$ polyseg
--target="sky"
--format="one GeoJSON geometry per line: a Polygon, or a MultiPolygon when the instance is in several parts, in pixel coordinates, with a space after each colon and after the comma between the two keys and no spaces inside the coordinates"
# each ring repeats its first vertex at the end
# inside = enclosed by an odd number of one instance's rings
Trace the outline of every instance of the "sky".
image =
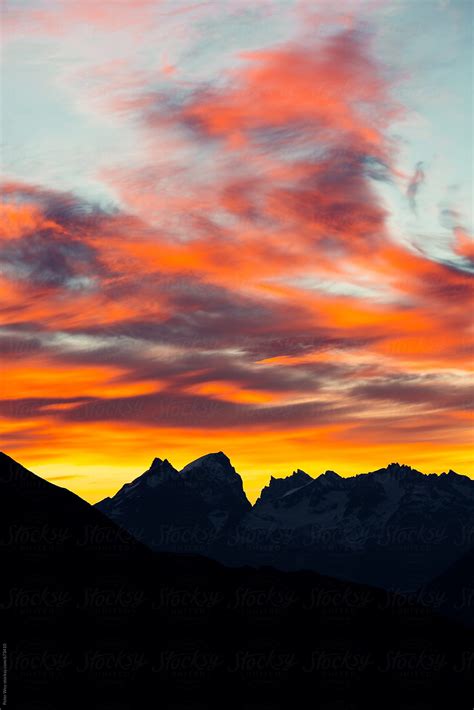
{"type": "Polygon", "coordinates": [[[402,461],[429,473],[451,469],[473,475],[472,354],[474,243],[472,236],[472,59],[473,6],[470,0],[346,0],[342,4],[321,0],[107,0],[4,0],[0,3],[2,52],[0,276],[0,431],[3,450],[41,475],[95,502],[148,468],[154,456],[170,459],[176,468],[210,451],[226,451],[253,500],[271,475],[288,475],[298,467],[314,475],[330,468],[345,476],[402,461]]]}

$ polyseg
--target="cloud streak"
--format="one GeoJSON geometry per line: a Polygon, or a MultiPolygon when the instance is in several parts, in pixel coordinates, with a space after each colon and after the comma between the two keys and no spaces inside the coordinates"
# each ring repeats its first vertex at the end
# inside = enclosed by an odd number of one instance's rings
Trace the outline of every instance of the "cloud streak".
{"type": "Polygon", "coordinates": [[[410,179],[407,190],[407,197],[412,210],[416,215],[417,209],[417,196],[421,186],[425,180],[425,173],[423,169],[423,162],[419,161],[416,165],[414,173],[410,179]]]}

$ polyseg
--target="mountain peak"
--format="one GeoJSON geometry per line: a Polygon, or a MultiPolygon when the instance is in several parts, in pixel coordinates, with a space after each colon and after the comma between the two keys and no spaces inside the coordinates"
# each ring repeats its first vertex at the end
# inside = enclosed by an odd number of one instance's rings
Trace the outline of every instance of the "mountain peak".
{"type": "Polygon", "coordinates": [[[185,486],[200,496],[206,503],[216,509],[228,510],[229,520],[238,518],[252,506],[247,499],[243,487],[243,481],[232,465],[230,459],[221,451],[207,454],[187,464],[180,472],[179,477],[185,486]]]}
{"type": "Polygon", "coordinates": [[[173,467],[167,459],[154,458],[151,467],[130,482],[126,483],[113,495],[104,499],[97,504],[103,512],[107,512],[108,506],[113,505],[127,497],[135,497],[142,494],[152,488],[156,488],[163,483],[174,479],[178,474],[177,470],[173,467]]]}
{"type": "Polygon", "coordinates": [[[275,479],[271,477],[273,480],[283,480],[295,482],[308,482],[311,480],[311,476],[301,469],[297,469],[288,476],[282,479],[275,479]]]}
{"type": "Polygon", "coordinates": [[[235,469],[232,467],[229,457],[221,451],[217,452],[209,453],[198,458],[188,464],[181,470],[181,474],[186,474],[197,469],[216,470],[218,469],[223,471],[227,471],[235,473],[235,469]]]}
{"type": "Polygon", "coordinates": [[[321,474],[315,479],[318,487],[322,486],[327,487],[331,487],[335,486],[338,487],[339,482],[342,481],[342,477],[334,471],[330,470],[326,470],[325,472],[321,474]]]}
{"type": "Polygon", "coordinates": [[[290,477],[294,477],[296,476],[309,479],[312,477],[303,470],[298,468],[292,473],[290,477]]]}
{"type": "Polygon", "coordinates": [[[303,487],[312,481],[312,477],[301,469],[297,469],[293,473],[286,477],[282,478],[271,476],[269,483],[261,492],[259,500],[273,500],[284,496],[303,487]]]}
{"type": "Polygon", "coordinates": [[[384,474],[397,475],[418,474],[423,475],[420,472],[408,465],[397,462],[391,462],[385,467],[372,472],[373,474],[384,475],[384,474]]]}
{"type": "Polygon", "coordinates": [[[130,484],[125,484],[131,487],[138,482],[142,482],[151,487],[155,487],[162,483],[171,479],[178,475],[177,471],[167,459],[154,458],[154,459],[149,469],[143,474],[130,484]]]}
{"type": "Polygon", "coordinates": [[[334,479],[339,479],[342,477],[334,471],[332,470],[327,470],[319,477],[323,476],[328,478],[329,479],[333,478],[334,479]]]}
{"type": "Polygon", "coordinates": [[[172,470],[176,471],[167,458],[163,460],[159,458],[155,457],[152,462],[150,468],[146,471],[144,475],[158,471],[163,471],[172,469],[172,470]]]}
{"type": "Polygon", "coordinates": [[[388,470],[403,471],[417,471],[414,468],[406,464],[401,464],[398,462],[393,462],[388,465],[388,470]]]}
{"type": "Polygon", "coordinates": [[[211,487],[234,489],[238,492],[238,496],[244,498],[248,502],[243,491],[243,483],[241,478],[232,465],[230,459],[221,451],[202,456],[186,465],[180,472],[179,477],[188,485],[197,488],[205,487],[208,489],[211,487]]]}

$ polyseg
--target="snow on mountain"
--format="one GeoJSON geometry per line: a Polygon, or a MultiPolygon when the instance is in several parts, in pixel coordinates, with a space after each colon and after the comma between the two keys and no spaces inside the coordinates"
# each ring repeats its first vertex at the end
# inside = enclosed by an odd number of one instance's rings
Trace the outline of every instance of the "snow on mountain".
{"type": "Polygon", "coordinates": [[[474,481],[454,472],[426,475],[408,466],[392,463],[382,469],[345,478],[330,470],[314,478],[300,469],[283,478],[271,477],[253,507],[246,498],[241,478],[223,451],[199,457],[178,472],[167,460],[155,459],[146,472],[97,505],[99,509],[155,549],[196,552],[215,557],[229,564],[268,564],[287,569],[308,567],[328,574],[387,587],[415,588],[437,574],[474,544],[474,481]]]}

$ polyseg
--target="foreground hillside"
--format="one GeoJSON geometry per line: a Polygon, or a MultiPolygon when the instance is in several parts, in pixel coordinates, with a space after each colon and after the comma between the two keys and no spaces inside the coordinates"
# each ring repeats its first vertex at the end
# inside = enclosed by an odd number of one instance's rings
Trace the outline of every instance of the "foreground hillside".
{"type": "Polygon", "coordinates": [[[460,710],[471,707],[473,635],[460,625],[438,618],[426,608],[387,592],[306,572],[290,573],[267,568],[225,568],[216,562],[193,556],[154,553],[142,546],[101,513],[70,492],[43,481],[3,454],[0,459],[0,538],[3,554],[1,599],[4,635],[8,642],[9,706],[25,709],[80,707],[107,709],[228,707],[265,710],[299,706],[298,698],[308,697],[313,708],[429,708],[444,707],[439,698],[449,692],[460,710]]]}

